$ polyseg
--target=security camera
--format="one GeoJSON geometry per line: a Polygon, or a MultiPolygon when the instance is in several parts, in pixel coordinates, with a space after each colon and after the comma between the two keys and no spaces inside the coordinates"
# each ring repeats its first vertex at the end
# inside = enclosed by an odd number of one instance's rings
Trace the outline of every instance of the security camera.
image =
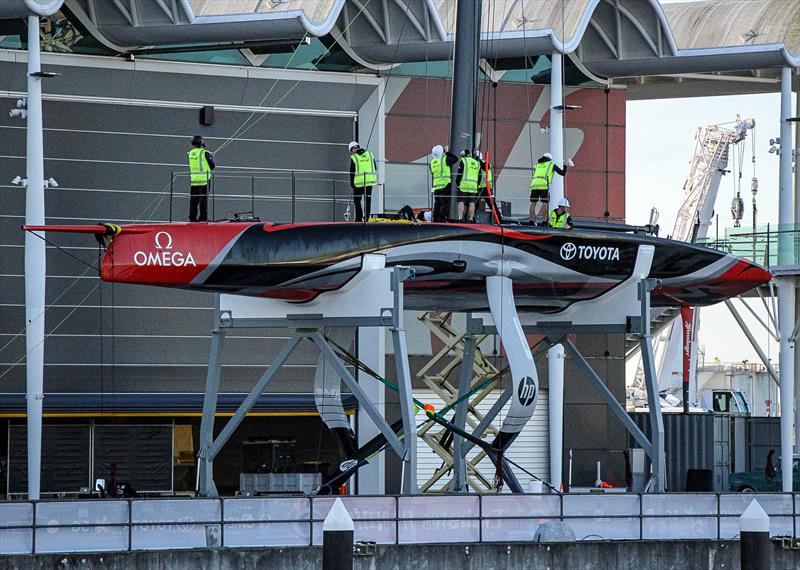
{"type": "Polygon", "coordinates": [[[15,185],[19,185],[22,181],[22,179],[20,176],[16,176],[16,177],[12,179],[11,183],[15,185]]]}
{"type": "Polygon", "coordinates": [[[46,182],[47,182],[48,187],[52,187],[56,188],[59,186],[57,182],[54,178],[50,177],[46,182]]]}

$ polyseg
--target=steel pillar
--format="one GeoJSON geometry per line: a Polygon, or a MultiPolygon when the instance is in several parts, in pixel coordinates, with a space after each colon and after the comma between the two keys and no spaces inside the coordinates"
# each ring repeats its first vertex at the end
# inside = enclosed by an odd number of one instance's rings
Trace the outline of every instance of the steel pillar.
{"type": "MultiPolygon", "coordinates": [[[[779,365],[781,408],[781,442],[782,488],[783,492],[791,492],[793,479],[794,395],[794,341],[792,337],[795,315],[795,277],[790,275],[777,278],[778,300],[778,321],[780,342],[779,365]]],[[[796,261],[794,251],[793,234],[788,232],[794,229],[794,211],[791,168],[792,159],[791,102],[791,68],[784,67],[781,76],[781,96],[780,129],[781,145],[779,179],[779,227],[778,252],[778,266],[794,265],[796,261]]]]}
{"type": "MultiPolygon", "coordinates": [[[[564,154],[563,99],[563,54],[554,52],[551,57],[550,111],[550,146],[549,151],[552,155],[554,164],[563,168],[564,162],[564,154]]],[[[550,185],[549,196],[549,207],[553,210],[557,205],[559,200],[564,197],[564,179],[560,176],[554,176],[550,185]]],[[[549,219],[549,211],[545,215],[545,220],[549,219]]]]}
{"type": "MultiPolygon", "coordinates": [[[[43,400],[43,363],[44,359],[46,250],[43,233],[26,232],[24,263],[25,276],[26,354],[27,445],[28,500],[40,500],[42,414],[43,400]]],[[[25,224],[40,226],[45,224],[43,154],[43,131],[39,15],[29,15],[28,19],[27,138],[25,224]]]]}
{"type": "MultiPolygon", "coordinates": [[[[470,0],[457,3],[456,30],[454,51],[452,103],[449,150],[457,155],[462,150],[467,149],[471,151],[475,149],[475,131],[476,99],[478,83],[480,22],[482,7],[482,0],[470,0]]],[[[455,221],[458,217],[458,208],[457,193],[454,179],[451,190],[449,218],[455,221]]]]}
{"type": "Polygon", "coordinates": [[[759,344],[735,307],[729,298],[725,303],[734,318],[737,322],[746,337],[766,368],[776,385],[780,386],[778,376],[771,364],[770,360],[761,348],[759,344]]]}
{"type": "Polygon", "coordinates": [[[564,375],[565,353],[563,345],[557,344],[548,350],[547,356],[548,360],[548,397],[549,431],[550,473],[550,485],[560,491],[562,487],[563,417],[564,391],[564,375]]]}
{"type": "Polygon", "coordinates": [[[214,323],[212,327],[212,334],[202,415],[200,431],[200,442],[198,456],[198,492],[200,496],[209,497],[218,497],[218,492],[213,479],[213,458],[208,451],[213,443],[213,434],[218,396],[221,368],[221,357],[225,334],[224,330],[219,327],[219,294],[215,294],[214,323]]]}
{"type": "Polygon", "coordinates": [[[404,437],[404,453],[401,457],[403,462],[402,492],[406,494],[414,494],[418,493],[417,478],[417,439],[411,377],[406,339],[406,332],[403,321],[404,304],[403,281],[412,274],[408,269],[396,268],[392,273],[392,289],[394,296],[395,324],[390,328],[393,341],[398,386],[404,437]]]}
{"type": "MultiPolygon", "coordinates": [[[[453,434],[453,475],[450,486],[450,492],[467,492],[465,455],[464,448],[466,443],[463,437],[453,434]]],[[[464,351],[460,369],[458,393],[456,397],[460,398],[469,392],[473,373],[474,352],[476,347],[474,335],[467,333],[464,339],[464,351]]],[[[454,422],[456,426],[463,430],[466,426],[466,420],[468,401],[465,399],[457,403],[454,422]]]]}
{"type": "Polygon", "coordinates": [[[640,284],[642,334],[640,340],[640,348],[642,355],[643,368],[647,392],[651,435],[650,439],[652,447],[651,461],[652,467],[652,489],[656,492],[666,492],[666,472],[664,442],[664,428],[658,389],[658,377],[656,372],[652,344],[650,310],[650,292],[656,285],[656,279],[643,279],[640,284]]]}
{"type": "MultiPolygon", "coordinates": [[[[797,224],[800,219],[800,120],[795,120],[794,149],[792,155],[794,159],[794,223],[797,224]]],[[[796,452],[800,442],[800,406],[796,406],[795,415],[795,444],[796,452]]],[[[795,323],[800,322],[800,289],[795,281],[795,323]]],[[[800,77],[797,77],[798,88],[795,93],[796,105],[795,118],[800,119],[800,77]]],[[[794,350],[794,366],[795,371],[800,370],[800,351],[794,350]]],[[[800,389],[800,382],[796,382],[795,387],[795,402],[800,401],[800,394],[797,393],[800,389]]],[[[793,241],[797,242],[797,238],[793,241]]]]}

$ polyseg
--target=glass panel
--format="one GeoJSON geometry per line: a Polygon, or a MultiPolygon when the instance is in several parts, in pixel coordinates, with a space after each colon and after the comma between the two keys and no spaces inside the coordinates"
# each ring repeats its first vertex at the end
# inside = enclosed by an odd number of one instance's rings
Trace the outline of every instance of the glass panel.
{"type": "Polygon", "coordinates": [[[201,499],[173,500],[144,500],[132,502],[132,522],[137,523],[204,522],[218,522],[220,518],[220,501],[215,499],[201,499]]]}
{"type": "Polygon", "coordinates": [[[400,521],[398,530],[399,544],[424,543],[455,543],[478,542],[480,537],[480,529],[477,520],[454,520],[414,520],[400,521]]]}
{"type": "Polygon", "coordinates": [[[699,514],[716,515],[717,511],[717,499],[716,495],[704,494],[671,494],[665,495],[646,494],[642,496],[644,515],[695,515],[699,514]]]}
{"type": "Polygon", "coordinates": [[[615,539],[638,540],[640,537],[639,517],[629,517],[627,518],[574,518],[570,519],[566,518],[564,520],[573,530],[578,541],[607,540],[615,539]]]}
{"type": "Polygon", "coordinates": [[[482,513],[484,517],[560,517],[560,497],[555,495],[531,495],[509,496],[487,496],[482,497],[482,513]]]}
{"type": "Polygon", "coordinates": [[[224,515],[225,521],[256,521],[279,520],[308,520],[310,509],[310,500],[303,498],[277,498],[261,499],[249,498],[247,499],[228,499],[224,501],[224,515]]]}
{"type": "Polygon", "coordinates": [[[131,549],[136,550],[171,549],[202,548],[206,547],[206,526],[217,528],[217,533],[219,537],[219,525],[181,524],[157,524],[153,525],[134,526],[132,530],[131,549]]]}
{"type": "Polygon", "coordinates": [[[120,524],[128,523],[128,501],[102,500],[104,501],[47,502],[38,503],[36,511],[36,522],[37,526],[65,525],[120,524]]]}
{"type": "Polygon", "coordinates": [[[643,540],[691,539],[717,539],[717,517],[699,517],[695,518],[679,517],[665,517],[663,518],[645,518],[643,522],[643,540]]]}
{"type": "Polygon", "coordinates": [[[32,552],[32,529],[0,529],[0,554],[6,555],[13,554],[27,554],[32,552]]]}
{"type": "Polygon", "coordinates": [[[734,515],[739,516],[748,506],[755,499],[768,515],[793,515],[793,496],[789,494],[767,494],[745,493],[737,493],[735,494],[724,494],[720,496],[720,513],[726,515],[734,515]]]}
{"type": "MultiPolygon", "coordinates": [[[[354,521],[354,541],[374,541],[380,544],[396,544],[396,532],[395,520],[392,521],[354,521]]],[[[313,531],[314,533],[314,545],[322,545],[322,522],[315,522],[313,531]]]]}
{"type": "MultiPolygon", "coordinates": [[[[396,517],[396,503],[394,497],[341,497],[343,502],[351,517],[354,521],[358,520],[393,519],[396,517]]],[[[313,516],[314,520],[324,520],[333,505],[335,498],[315,498],[313,501],[313,516]]]]}
{"type": "Polygon", "coordinates": [[[128,549],[128,526],[118,527],[76,527],[42,528],[36,528],[36,553],[61,552],[85,552],[108,551],[120,551],[128,549]]]}
{"type": "Polygon", "coordinates": [[[450,496],[432,497],[427,496],[423,497],[399,497],[399,518],[471,518],[480,516],[479,496],[450,496]]]}
{"type": "MultiPolygon", "coordinates": [[[[772,516],[770,519],[770,536],[793,536],[794,531],[792,521],[792,517],[780,517],[772,516]]],[[[731,539],[738,538],[740,533],[739,516],[732,516],[730,517],[722,517],[720,521],[720,539],[731,539]]]]}
{"type": "Polygon", "coordinates": [[[33,521],[33,509],[31,503],[0,503],[0,527],[32,525],[33,521]]]}
{"type": "Polygon", "coordinates": [[[229,547],[289,546],[304,546],[309,544],[310,534],[309,523],[260,523],[226,524],[224,535],[224,546],[229,547]]]}
{"type": "Polygon", "coordinates": [[[564,516],[587,515],[639,515],[639,495],[563,495],[564,507],[564,516]]]}
{"type": "Polygon", "coordinates": [[[509,518],[507,519],[491,519],[482,521],[482,542],[508,542],[512,541],[531,542],[533,539],[536,531],[540,525],[553,519],[544,518],[520,519],[509,518]]]}

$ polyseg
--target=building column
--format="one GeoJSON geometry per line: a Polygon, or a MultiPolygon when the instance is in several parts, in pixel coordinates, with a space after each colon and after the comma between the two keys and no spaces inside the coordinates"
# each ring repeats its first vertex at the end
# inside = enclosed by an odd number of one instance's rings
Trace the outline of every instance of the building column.
{"type": "MultiPolygon", "coordinates": [[[[358,358],[368,367],[382,377],[385,377],[385,333],[383,327],[363,327],[358,329],[357,343],[358,347],[358,358]]],[[[369,460],[369,463],[358,470],[356,492],[360,495],[379,495],[385,493],[385,453],[380,453],[369,460]]],[[[385,388],[383,384],[371,376],[358,369],[356,378],[369,399],[385,418],[385,388]]],[[[359,407],[357,419],[357,442],[360,448],[381,432],[363,408],[359,407]]]]}
{"type": "MultiPolygon", "coordinates": [[[[550,113],[550,146],[549,150],[555,164],[562,168],[564,164],[564,142],[563,109],[562,105],[563,93],[562,87],[563,79],[563,54],[554,52],[551,57],[550,113]]],[[[555,175],[550,185],[549,198],[549,207],[553,210],[557,205],[559,200],[564,197],[564,184],[563,177],[555,175]]],[[[548,219],[549,212],[547,212],[544,219],[548,219]]]]}
{"type": "MultiPolygon", "coordinates": [[[[371,211],[373,215],[384,211],[386,170],[385,155],[385,98],[386,80],[384,79],[364,102],[358,112],[358,129],[354,135],[361,146],[373,153],[376,162],[378,183],[373,189],[371,211]]],[[[345,163],[345,167],[349,168],[349,164],[345,163]]],[[[363,203],[365,209],[367,204],[363,203]]]]}
{"type": "MultiPolygon", "coordinates": [[[[795,225],[800,219],[800,119],[794,123],[795,127],[793,152],[794,166],[794,221],[795,225]]],[[[800,118],[800,70],[795,75],[795,82],[797,86],[795,93],[796,105],[795,118],[800,118]]],[[[795,410],[795,444],[796,450],[800,445],[800,406],[795,410]]],[[[795,323],[800,321],[800,290],[795,282],[795,323]]],[[[794,350],[794,366],[795,372],[800,370],[800,351],[794,350]]],[[[795,403],[800,398],[800,394],[797,393],[800,388],[800,382],[795,381],[795,403]]],[[[796,237],[793,241],[797,242],[796,237]]]]}
{"type": "MultiPolygon", "coordinates": [[[[794,398],[794,341],[790,338],[794,327],[795,311],[795,277],[790,275],[777,278],[778,302],[778,318],[780,341],[779,366],[781,409],[781,447],[782,491],[791,493],[793,476],[794,398]]],[[[779,188],[779,231],[793,230],[794,212],[791,167],[792,158],[791,129],[791,68],[782,68],[781,83],[780,131],[781,143],[779,188]]],[[[780,233],[778,239],[778,267],[795,264],[793,233],[780,233]]]]}

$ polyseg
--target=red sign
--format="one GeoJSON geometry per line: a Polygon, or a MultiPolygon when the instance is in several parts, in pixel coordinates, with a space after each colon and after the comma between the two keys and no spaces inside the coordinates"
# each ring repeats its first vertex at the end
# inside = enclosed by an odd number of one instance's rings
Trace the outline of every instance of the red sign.
{"type": "Polygon", "coordinates": [[[683,364],[683,382],[688,385],[689,382],[690,370],[691,364],[694,321],[694,307],[681,306],[682,328],[682,342],[683,364]]]}

